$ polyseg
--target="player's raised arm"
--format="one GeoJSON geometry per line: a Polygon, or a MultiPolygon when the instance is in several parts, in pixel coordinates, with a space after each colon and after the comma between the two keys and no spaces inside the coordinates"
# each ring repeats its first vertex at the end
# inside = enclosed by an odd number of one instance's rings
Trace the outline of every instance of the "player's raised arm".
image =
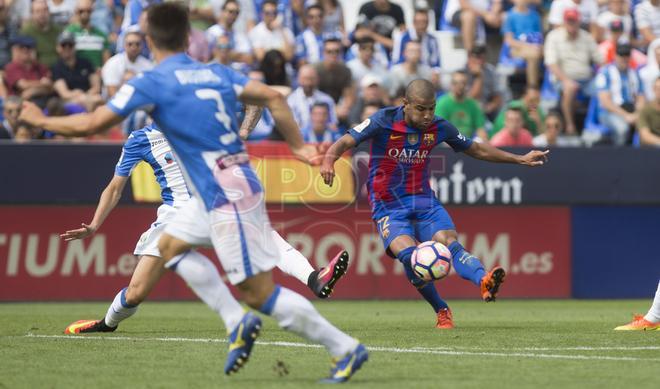
{"type": "Polygon", "coordinates": [[[245,86],[240,96],[242,102],[249,104],[267,107],[270,111],[277,127],[280,132],[296,157],[315,166],[320,163],[320,159],[317,150],[315,146],[304,143],[298,124],[296,123],[284,96],[277,91],[258,81],[250,80],[245,86]]]}
{"type": "Polygon", "coordinates": [[[325,154],[320,169],[320,173],[324,181],[327,185],[332,186],[335,174],[334,164],[347,150],[356,146],[357,142],[354,137],[348,134],[345,134],[333,144],[329,148],[325,154]]]}
{"type": "Polygon", "coordinates": [[[256,126],[262,115],[263,107],[258,106],[254,105],[245,105],[245,115],[240,127],[239,131],[239,135],[243,140],[247,140],[249,136],[252,131],[256,126]]]}
{"type": "Polygon", "coordinates": [[[507,152],[485,143],[472,142],[471,146],[465,150],[465,153],[475,158],[492,162],[508,163],[512,163],[530,166],[534,167],[543,165],[548,159],[547,155],[550,150],[541,151],[537,150],[533,150],[524,155],[520,155],[507,152]]]}
{"type": "Polygon", "coordinates": [[[66,231],[66,232],[59,236],[66,241],[70,241],[78,239],[82,239],[95,233],[105,220],[112,210],[117,204],[122,194],[124,188],[128,180],[128,177],[126,177],[115,175],[101,194],[93,219],[89,224],[81,223],[81,228],[66,231]]]}
{"type": "Polygon", "coordinates": [[[51,117],[45,116],[40,108],[32,102],[24,102],[20,113],[19,120],[26,122],[31,125],[40,128],[65,136],[83,137],[101,132],[123,121],[124,118],[115,113],[106,106],[99,107],[92,112],[66,116],[56,117],[51,117]]]}

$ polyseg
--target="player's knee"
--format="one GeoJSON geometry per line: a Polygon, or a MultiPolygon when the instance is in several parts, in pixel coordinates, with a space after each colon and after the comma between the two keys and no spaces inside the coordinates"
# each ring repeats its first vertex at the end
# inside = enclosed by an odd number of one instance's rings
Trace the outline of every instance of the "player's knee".
{"type": "Polygon", "coordinates": [[[127,289],[125,293],[125,299],[127,304],[135,306],[143,302],[147,295],[147,291],[145,285],[138,283],[131,283],[127,289]]]}
{"type": "Polygon", "coordinates": [[[176,254],[175,249],[175,245],[173,244],[173,240],[168,236],[164,235],[158,242],[158,248],[162,258],[166,261],[172,259],[176,254]]]}

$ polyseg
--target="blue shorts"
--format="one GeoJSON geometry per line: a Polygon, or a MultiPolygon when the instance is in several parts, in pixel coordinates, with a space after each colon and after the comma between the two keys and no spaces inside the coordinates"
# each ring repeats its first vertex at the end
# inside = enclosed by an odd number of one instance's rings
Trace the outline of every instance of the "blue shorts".
{"type": "Polygon", "coordinates": [[[411,236],[420,242],[429,241],[436,232],[444,230],[456,230],[453,221],[441,203],[433,196],[422,196],[418,195],[400,199],[395,202],[374,204],[372,218],[376,225],[388,255],[393,256],[388,247],[396,237],[403,235],[411,236]]]}

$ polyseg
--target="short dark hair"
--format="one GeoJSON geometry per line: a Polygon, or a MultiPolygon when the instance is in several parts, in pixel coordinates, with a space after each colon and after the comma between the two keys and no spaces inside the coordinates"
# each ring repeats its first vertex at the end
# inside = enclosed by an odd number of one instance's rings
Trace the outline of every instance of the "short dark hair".
{"type": "Polygon", "coordinates": [[[435,99],[435,88],[433,84],[429,81],[424,79],[417,79],[410,82],[406,88],[405,92],[405,96],[406,100],[411,101],[415,97],[426,99],[435,99]]]}
{"type": "Polygon", "coordinates": [[[155,47],[159,49],[174,51],[184,51],[188,45],[188,39],[190,28],[190,23],[188,15],[188,9],[180,4],[171,2],[167,2],[151,6],[148,10],[148,21],[147,34],[151,39],[155,47]]]}
{"type": "Polygon", "coordinates": [[[315,102],[312,106],[310,110],[310,113],[313,108],[324,108],[329,114],[330,109],[329,105],[327,103],[323,102],[315,102]]]}
{"type": "Polygon", "coordinates": [[[523,113],[523,112],[521,108],[516,106],[512,106],[507,108],[506,112],[515,112],[521,115],[522,117],[523,113]]]}
{"type": "Polygon", "coordinates": [[[321,12],[321,15],[324,15],[325,13],[323,8],[320,4],[316,3],[313,4],[305,8],[304,14],[307,16],[310,10],[317,10],[321,12]]]}
{"type": "Polygon", "coordinates": [[[225,0],[224,4],[223,4],[221,9],[224,10],[225,10],[227,5],[230,4],[230,3],[240,7],[240,6],[237,0],[225,0]]]}
{"type": "Polygon", "coordinates": [[[277,8],[278,6],[278,2],[275,0],[266,0],[262,3],[261,7],[261,11],[263,11],[264,7],[269,4],[272,5],[277,8]]]}

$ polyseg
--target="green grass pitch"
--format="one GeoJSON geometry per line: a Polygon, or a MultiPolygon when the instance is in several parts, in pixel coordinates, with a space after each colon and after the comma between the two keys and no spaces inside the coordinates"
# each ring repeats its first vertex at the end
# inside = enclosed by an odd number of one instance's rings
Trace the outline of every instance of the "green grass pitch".
{"type": "MultiPolygon", "coordinates": [[[[457,328],[449,331],[434,329],[435,318],[428,306],[420,301],[316,301],[317,308],[333,323],[359,339],[370,348],[370,359],[348,384],[355,387],[384,388],[660,388],[660,331],[638,332],[614,332],[611,328],[629,321],[633,312],[646,313],[651,300],[597,301],[554,300],[502,300],[491,304],[474,301],[451,301],[457,328]]],[[[282,330],[269,318],[264,319],[264,328],[247,366],[235,376],[225,377],[222,370],[226,353],[225,333],[220,320],[201,303],[167,303],[147,302],[114,333],[64,337],[63,328],[77,319],[102,317],[107,307],[106,303],[86,303],[0,304],[0,388],[230,388],[310,387],[329,372],[330,360],[326,351],[282,330]]]]}

